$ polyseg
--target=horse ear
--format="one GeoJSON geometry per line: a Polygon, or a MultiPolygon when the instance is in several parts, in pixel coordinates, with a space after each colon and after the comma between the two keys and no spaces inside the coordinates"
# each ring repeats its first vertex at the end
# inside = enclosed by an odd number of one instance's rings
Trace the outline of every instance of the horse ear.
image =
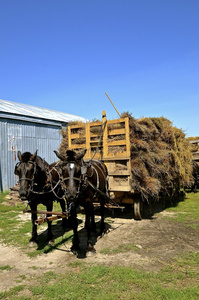
{"type": "Polygon", "coordinates": [[[21,156],[21,152],[19,151],[18,150],[17,155],[19,160],[21,163],[22,157],[21,156]]]}
{"type": "Polygon", "coordinates": [[[83,158],[87,151],[87,149],[84,150],[80,153],[75,156],[75,160],[79,160],[83,158]]]}
{"type": "Polygon", "coordinates": [[[54,152],[59,159],[63,161],[67,160],[65,159],[67,158],[63,158],[65,157],[61,155],[58,151],[54,150],[54,152]]]}
{"type": "Polygon", "coordinates": [[[30,157],[30,161],[34,161],[37,155],[37,151],[39,150],[36,150],[34,154],[30,157]]]}

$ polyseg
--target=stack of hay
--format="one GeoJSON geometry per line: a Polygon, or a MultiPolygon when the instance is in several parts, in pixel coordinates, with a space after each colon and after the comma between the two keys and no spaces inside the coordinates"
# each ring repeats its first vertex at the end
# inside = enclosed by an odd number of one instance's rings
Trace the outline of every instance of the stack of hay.
{"type": "Polygon", "coordinates": [[[131,157],[132,175],[132,181],[133,187],[136,192],[141,194],[143,199],[147,199],[151,196],[154,197],[158,197],[161,191],[171,196],[171,193],[178,191],[181,185],[191,185],[193,181],[192,174],[192,156],[189,142],[182,130],[172,126],[172,122],[163,117],[155,118],[144,118],[136,120],[130,115],[128,113],[124,113],[121,117],[129,116],[130,126],[131,157]]]}
{"type": "MultiPolygon", "coordinates": [[[[192,173],[193,169],[192,160],[192,156],[189,142],[182,130],[173,126],[171,121],[163,117],[155,118],[149,118],[135,119],[128,112],[122,114],[122,117],[129,117],[130,140],[131,150],[132,187],[136,194],[140,194],[142,198],[147,200],[151,197],[159,197],[160,193],[164,193],[168,195],[175,191],[179,191],[179,187],[183,184],[187,186],[191,185],[193,181],[192,173]]],[[[63,139],[59,151],[64,154],[68,146],[67,130],[62,130],[63,139]]]]}

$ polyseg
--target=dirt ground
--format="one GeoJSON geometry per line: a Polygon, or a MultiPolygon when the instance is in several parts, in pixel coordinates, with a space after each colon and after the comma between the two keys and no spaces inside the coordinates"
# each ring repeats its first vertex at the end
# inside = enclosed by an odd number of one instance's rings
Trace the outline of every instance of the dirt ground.
{"type": "MultiPolygon", "coordinates": [[[[80,244],[82,251],[76,256],[70,251],[71,243],[64,243],[59,247],[48,253],[40,255],[35,258],[29,258],[26,252],[14,247],[0,244],[0,266],[10,265],[11,270],[0,270],[0,291],[6,290],[19,284],[19,280],[23,278],[23,284],[29,281],[35,275],[41,275],[47,271],[64,272],[68,270],[76,271],[70,264],[82,260],[85,264],[100,264],[110,266],[118,265],[119,266],[130,266],[133,268],[156,272],[162,268],[169,265],[171,259],[182,253],[193,252],[199,251],[199,245],[198,232],[177,222],[173,223],[164,217],[168,215],[175,219],[175,214],[163,210],[155,214],[152,218],[144,219],[140,221],[136,221],[132,218],[132,214],[118,213],[114,217],[108,216],[107,221],[108,232],[102,237],[97,239],[95,245],[96,253],[93,255],[85,256],[86,241],[85,237],[86,233],[83,227],[84,223],[82,219],[79,226],[80,244]],[[135,249],[128,251],[104,254],[101,251],[105,249],[111,250],[116,249],[122,245],[135,245],[135,249]]],[[[100,219],[97,215],[97,221],[100,219]]],[[[28,238],[27,240],[27,248],[28,246],[28,238]]]]}

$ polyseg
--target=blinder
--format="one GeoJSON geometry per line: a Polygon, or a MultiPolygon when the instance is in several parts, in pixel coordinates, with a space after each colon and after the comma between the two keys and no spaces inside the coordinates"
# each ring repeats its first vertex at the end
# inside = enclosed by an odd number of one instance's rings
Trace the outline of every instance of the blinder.
{"type": "Polygon", "coordinates": [[[14,174],[18,176],[19,175],[19,171],[17,170],[19,165],[20,165],[21,162],[18,162],[15,167],[14,172],[14,174]]]}

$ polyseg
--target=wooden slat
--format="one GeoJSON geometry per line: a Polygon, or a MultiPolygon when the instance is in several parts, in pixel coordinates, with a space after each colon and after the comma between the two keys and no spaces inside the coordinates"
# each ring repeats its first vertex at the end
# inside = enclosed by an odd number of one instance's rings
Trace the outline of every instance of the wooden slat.
{"type": "Polygon", "coordinates": [[[81,129],[85,128],[85,125],[83,124],[84,125],[80,124],[82,125],[78,124],[80,125],[76,124],[78,125],[71,125],[67,126],[70,127],[72,129],[81,129]]]}
{"type": "Polygon", "coordinates": [[[99,137],[100,135],[100,133],[94,133],[90,132],[90,137],[99,137]]]}
{"type": "Polygon", "coordinates": [[[78,149],[86,148],[86,144],[73,144],[69,147],[71,150],[78,149]]]}
{"type": "Polygon", "coordinates": [[[120,160],[129,160],[130,159],[129,156],[128,157],[125,153],[122,157],[116,156],[115,158],[115,154],[113,157],[103,157],[103,161],[106,163],[111,162],[111,161],[114,162],[120,160]]]}
{"type": "Polygon", "coordinates": [[[126,134],[126,129],[124,128],[120,128],[122,129],[112,129],[108,131],[108,135],[110,136],[111,135],[115,135],[126,134]]]}
{"type": "Polygon", "coordinates": [[[96,144],[97,143],[98,145],[99,141],[100,140],[93,140],[95,141],[90,141],[90,144],[96,144]]]}
{"type": "Polygon", "coordinates": [[[119,140],[115,141],[108,141],[108,146],[115,146],[126,145],[126,140],[119,140]]]}
{"type": "Polygon", "coordinates": [[[109,157],[111,161],[112,159],[113,161],[113,157],[115,160],[119,160],[123,158],[125,159],[127,156],[127,155],[126,151],[122,152],[114,153],[109,153],[107,157],[106,158],[107,161],[109,157]]]}
{"type": "Polygon", "coordinates": [[[129,186],[115,186],[113,185],[109,187],[109,191],[113,192],[116,191],[114,192],[119,191],[130,192],[131,191],[131,187],[129,186]]]}
{"type": "Polygon", "coordinates": [[[71,132],[70,136],[71,140],[74,139],[85,138],[85,133],[84,135],[82,134],[78,134],[80,133],[72,134],[71,132]]]}
{"type": "Polygon", "coordinates": [[[118,119],[110,120],[109,119],[108,124],[113,124],[124,123],[125,122],[125,118],[122,118],[118,119]]]}
{"type": "Polygon", "coordinates": [[[97,122],[92,122],[88,123],[90,124],[90,127],[101,126],[101,123],[103,122],[99,121],[95,121],[97,122]]]}
{"type": "Polygon", "coordinates": [[[109,176],[130,176],[131,174],[130,170],[117,170],[113,171],[108,171],[109,176]]]}

